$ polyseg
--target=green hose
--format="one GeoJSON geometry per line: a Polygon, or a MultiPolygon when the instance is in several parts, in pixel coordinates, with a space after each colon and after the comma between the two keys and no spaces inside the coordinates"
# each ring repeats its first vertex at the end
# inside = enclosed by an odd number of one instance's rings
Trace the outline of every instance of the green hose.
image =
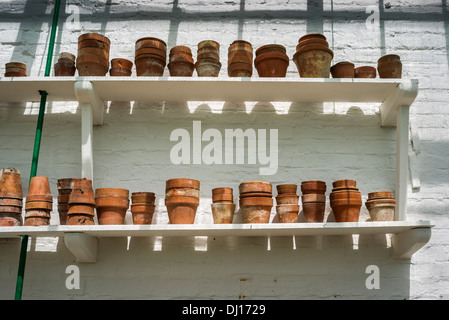
{"type": "MultiPolygon", "coordinates": [[[[36,130],[34,146],[31,169],[30,179],[36,175],[37,171],[41,139],[47,96],[48,95],[46,91],[39,91],[41,96],[39,112],[36,130]]],[[[28,235],[22,236],[21,245],[20,256],[16,286],[15,300],[21,300],[27,252],[28,235]]],[[[46,67],[45,72],[45,77],[48,77],[50,74],[52,63],[57,25],[58,25],[58,20],[60,5],[60,0],[56,0],[55,4],[52,24],[50,37],[49,48],[47,55],[46,67]]]]}

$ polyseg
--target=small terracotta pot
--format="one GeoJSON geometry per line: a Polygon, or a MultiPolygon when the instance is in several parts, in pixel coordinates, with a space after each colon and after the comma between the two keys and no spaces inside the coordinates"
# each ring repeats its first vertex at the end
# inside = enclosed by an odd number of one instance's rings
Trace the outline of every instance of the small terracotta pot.
{"type": "Polygon", "coordinates": [[[377,191],[379,192],[374,192],[368,193],[368,200],[377,199],[389,198],[393,198],[392,196],[392,192],[390,191],[377,191]]]}
{"type": "Polygon", "coordinates": [[[393,221],[395,212],[395,199],[374,199],[372,200],[368,200],[365,204],[368,210],[370,215],[371,221],[393,221]]]}
{"type": "Polygon", "coordinates": [[[312,38],[301,41],[296,47],[296,51],[297,51],[311,45],[317,46],[315,45],[321,46],[325,48],[329,48],[329,45],[327,41],[323,39],[315,38],[312,38]]]}
{"type": "Polygon", "coordinates": [[[109,38],[107,38],[107,37],[97,33],[87,33],[80,35],[78,38],[78,43],[83,41],[86,40],[94,40],[102,42],[110,46],[111,43],[109,38]]]}
{"type": "Polygon", "coordinates": [[[310,33],[305,35],[300,38],[299,37],[298,43],[302,43],[304,41],[311,39],[317,39],[326,40],[326,38],[323,34],[317,33],[310,33]]]}
{"type": "Polygon", "coordinates": [[[369,66],[363,66],[361,67],[355,68],[354,77],[357,78],[376,78],[376,68],[369,66]]]}
{"type": "Polygon", "coordinates": [[[135,49],[136,51],[142,48],[157,48],[163,51],[167,51],[167,46],[165,42],[163,40],[153,37],[145,37],[137,40],[135,45],[135,49]]]}
{"type": "Polygon", "coordinates": [[[217,41],[211,40],[204,40],[200,42],[199,41],[198,46],[197,44],[199,50],[203,48],[212,48],[218,50],[219,50],[220,46],[220,45],[217,41]]]}
{"type": "Polygon", "coordinates": [[[277,213],[279,217],[279,222],[282,223],[297,223],[298,221],[299,205],[289,204],[283,204],[281,205],[277,205],[276,208],[277,213]]]}
{"type": "Polygon", "coordinates": [[[111,60],[111,68],[123,68],[131,70],[133,66],[133,62],[127,59],[121,58],[115,58],[111,60]]]}
{"type": "Polygon", "coordinates": [[[333,78],[354,78],[355,68],[354,64],[350,62],[339,62],[331,67],[330,71],[332,75],[333,78]]]}
{"type": "Polygon", "coordinates": [[[221,67],[221,63],[217,61],[216,62],[206,61],[204,60],[200,60],[195,63],[195,68],[199,77],[218,77],[221,67]]]}
{"type": "Polygon", "coordinates": [[[252,65],[247,63],[238,62],[236,63],[232,63],[228,65],[228,76],[231,77],[251,77],[252,75],[252,65]]]}
{"type": "Polygon", "coordinates": [[[269,222],[272,206],[256,205],[252,205],[248,206],[241,206],[241,209],[244,223],[269,223],[269,222]]]}
{"type": "Polygon", "coordinates": [[[304,194],[309,194],[313,193],[318,194],[325,194],[327,188],[326,183],[326,182],[318,180],[310,180],[308,181],[303,181],[301,184],[301,192],[304,194]]]}
{"type": "Polygon", "coordinates": [[[52,202],[41,201],[37,201],[33,202],[27,201],[25,205],[25,210],[51,210],[52,208],[52,202]]]}
{"type": "Polygon", "coordinates": [[[299,50],[294,54],[293,59],[297,67],[299,74],[301,78],[329,78],[331,62],[333,58],[333,53],[330,49],[320,46],[315,46],[311,45],[299,50]]]}
{"type": "Polygon", "coordinates": [[[78,71],[78,76],[105,76],[109,69],[108,63],[105,66],[104,61],[93,55],[87,55],[83,56],[78,56],[77,58],[76,67],[78,71]]]}
{"type": "Polygon", "coordinates": [[[362,204],[362,200],[360,196],[360,199],[351,198],[345,199],[339,199],[331,200],[330,204],[335,218],[336,222],[358,222],[360,213],[360,209],[362,204]]]}
{"type": "Polygon", "coordinates": [[[303,206],[303,211],[305,222],[310,223],[319,223],[324,221],[325,209],[325,202],[304,202],[302,208],[303,206]]]}
{"type": "Polygon", "coordinates": [[[166,60],[160,56],[148,54],[144,54],[146,55],[141,55],[135,59],[136,72],[137,76],[162,76],[166,65],[166,60]]]}
{"type": "Polygon", "coordinates": [[[5,64],[5,72],[4,76],[7,77],[25,77],[27,76],[26,69],[26,64],[19,62],[10,62],[5,64]]]}
{"type": "Polygon", "coordinates": [[[73,54],[66,52],[60,52],[58,61],[54,66],[54,70],[55,76],[74,76],[76,71],[76,65],[75,67],[76,58],[73,54]]]}
{"type": "Polygon", "coordinates": [[[37,226],[50,225],[50,220],[51,216],[50,214],[50,210],[44,210],[34,209],[32,210],[27,210],[25,216],[25,220],[24,225],[27,226],[37,226]]]}
{"type": "Polygon", "coordinates": [[[86,204],[90,205],[95,206],[95,201],[94,192],[92,186],[92,181],[89,179],[84,178],[80,179],[76,179],[74,183],[73,189],[69,199],[69,204],[86,204]]]}
{"type": "Polygon", "coordinates": [[[33,201],[40,201],[49,202],[51,203],[53,198],[52,198],[48,177],[42,176],[35,176],[31,178],[29,188],[28,194],[26,198],[27,203],[28,202],[33,201]]]}
{"type": "Polygon", "coordinates": [[[278,205],[289,205],[287,204],[293,205],[297,205],[299,200],[299,196],[297,195],[287,195],[281,194],[277,196],[276,197],[276,201],[278,205]]]}
{"type": "Polygon", "coordinates": [[[296,195],[297,189],[297,185],[295,184],[281,184],[276,186],[278,194],[289,194],[296,195]]]}
{"type": "Polygon", "coordinates": [[[21,179],[20,173],[18,171],[14,171],[8,170],[10,171],[3,171],[0,180],[0,198],[10,198],[22,200],[23,199],[23,195],[21,179]]]}
{"type": "Polygon", "coordinates": [[[155,209],[155,205],[149,204],[144,204],[138,203],[136,204],[131,204],[131,211],[133,220],[133,224],[137,225],[150,224],[152,223],[152,219],[155,209]]]}
{"type": "Polygon", "coordinates": [[[99,188],[95,190],[95,199],[99,225],[114,225],[123,224],[125,219],[126,213],[129,207],[129,190],[121,188],[99,188]]]}
{"type": "Polygon", "coordinates": [[[187,61],[171,61],[173,62],[169,62],[168,67],[170,75],[171,76],[187,77],[191,77],[193,74],[195,67],[194,63],[187,61]]]}
{"type": "Polygon", "coordinates": [[[211,206],[214,224],[228,224],[232,223],[235,211],[235,204],[231,203],[212,203],[211,206]]]}
{"type": "Polygon", "coordinates": [[[239,185],[239,190],[240,194],[248,193],[257,192],[267,193],[271,195],[272,191],[272,187],[271,183],[262,181],[247,181],[249,182],[244,182],[239,185]]]}
{"type": "Polygon", "coordinates": [[[273,199],[270,197],[249,197],[245,198],[242,198],[238,201],[240,201],[240,205],[241,207],[248,206],[273,206],[273,199]]]}
{"type": "Polygon", "coordinates": [[[402,76],[402,63],[399,56],[394,54],[390,54],[382,57],[378,59],[378,64],[377,69],[379,73],[379,77],[382,78],[401,78],[402,76]]]}
{"type": "Polygon", "coordinates": [[[358,185],[356,185],[356,180],[348,179],[344,179],[340,180],[337,180],[333,182],[332,183],[333,188],[337,188],[348,187],[354,188],[358,185]]]}
{"type": "Polygon", "coordinates": [[[169,224],[193,224],[195,219],[197,208],[198,208],[199,200],[194,198],[186,199],[190,197],[171,197],[174,199],[165,199],[165,203],[166,205],[169,218],[169,224]]]}
{"type": "Polygon", "coordinates": [[[286,77],[287,70],[289,63],[289,59],[287,55],[283,52],[279,51],[268,51],[270,52],[265,52],[258,55],[254,60],[254,64],[258,72],[259,77],[286,77]]]}
{"type": "Polygon", "coordinates": [[[100,48],[104,50],[110,51],[110,44],[109,44],[105,42],[94,39],[88,39],[84,40],[78,41],[78,50],[81,49],[88,47],[93,47],[100,48]]]}
{"type": "Polygon", "coordinates": [[[192,179],[181,178],[178,178],[174,179],[170,179],[166,181],[166,190],[172,188],[189,188],[200,189],[200,181],[192,179]]]}
{"type": "Polygon", "coordinates": [[[151,192],[133,192],[131,195],[131,199],[133,204],[145,204],[154,205],[155,201],[155,193],[151,192]]]}

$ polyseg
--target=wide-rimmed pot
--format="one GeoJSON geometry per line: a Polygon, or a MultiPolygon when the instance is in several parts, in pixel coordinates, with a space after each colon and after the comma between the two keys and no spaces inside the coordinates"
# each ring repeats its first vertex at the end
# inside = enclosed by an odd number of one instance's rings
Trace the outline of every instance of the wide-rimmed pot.
{"type": "Polygon", "coordinates": [[[133,204],[149,204],[153,205],[155,202],[155,193],[153,192],[133,192],[131,195],[131,199],[133,204]]]}
{"type": "Polygon", "coordinates": [[[393,221],[395,212],[396,203],[395,199],[372,199],[365,202],[366,207],[368,210],[370,215],[371,221],[393,221]]]}
{"type": "Polygon", "coordinates": [[[138,39],[135,44],[135,51],[136,51],[142,48],[157,48],[163,51],[167,51],[167,47],[166,42],[158,38],[152,37],[144,37],[139,39],[138,39]]]}
{"type": "Polygon", "coordinates": [[[125,219],[126,213],[129,207],[129,201],[127,198],[117,197],[101,197],[96,199],[96,209],[97,213],[98,221],[100,225],[114,225],[123,224],[125,219]]]}
{"type": "Polygon", "coordinates": [[[287,55],[283,52],[279,51],[268,51],[270,52],[265,52],[258,55],[254,60],[254,64],[258,73],[259,77],[285,77],[286,75],[289,63],[289,59],[287,55]]]}
{"type": "Polygon", "coordinates": [[[336,180],[332,182],[333,189],[334,188],[350,187],[354,188],[358,185],[357,184],[356,180],[350,179],[339,179],[341,180],[336,180]]]}
{"type": "Polygon", "coordinates": [[[196,213],[199,203],[199,199],[194,197],[188,197],[176,196],[176,197],[165,198],[165,204],[167,208],[169,219],[169,224],[193,224],[195,219],[196,213]]]}
{"type": "Polygon", "coordinates": [[[276,210],[279,218],[279,222],[282,223],[297,223],[298,221],[299,205],[291,204],[282,204],[276,206],[276,210]]]}
{"type": "Polygon", "coordinates": [[[246,181],[248,182],[244,182],[239,185],[239,190],[240,194],[248,193],[257,192],[267,193],[271,195],[272,191],[272,187],[271,183],[263,181],[246,181]]]}
{"type": "Polygon", "coordinates": [[[301,192],[304,194],[309,194],[313,193],[320,194],[325,194],[327,188],[326,183],[325,181],[317,180],[309,180],[307,181],[302,181],[301,184],[301,192]]]}
{"type": "Polygon", "coordinates": [[[300,77],[305,78],[329,78],[331,62],[333,58],[333,51],[327,48],[320,46],[311,45],[299,50],[294,54],[293,59],[297,67],[300,77]]]}
{"type": "Polygon", "coordinates": [[[300,44],[304,41],[311,39],[317,39],[326,40],[326,38],[323,34],[317,33],[309,33],[299,38],[298,43],[299,44],[300,44]]]}
{"type": "Polygon", "coordinates": [[[234,217],[235,209],[235,204],[233,203],[212,203],[211,206],[212,214],[214,223],[217,224],[228,224],[232,223],[234,217]]]}
{"type": "Polygon", "coordinates": [[[377,69],[379,73],[379,77],[382,78],[401,78],[402,76],[402,63],[399,56],[394,54],[390,54],[382,57],[378,59],[378,62],[377,69]]]}
{"type": "Polygon", "coordinates": [[[258,205],[263,206],[273,206],[273,201],[272,197],[248,197],[246,198],[240,198],[239,202],[241,207],[246,206],[254,206],[258,205]]]}
{"type": "Polygon", "coordinates": [[[331,73],[333,78],[354,78],[355,69],[355,65],[353,63],[344,61],[346,62],[340,62],[332,66],[330,70],[331,73]]]}
{"type": "Polygon", "coordinates": [[[200,182],[199,180],[184,178],[176,178],[174,179],[170,179],[166,181],[166,191],[167,189],[176,188],[189,188],[200,189],[200,182]]]}
{"type": "Polygon", "coordinates": [[[331,200],[330,204],[335,218],[336,222],[358,222],[359,220],[360,211],[362,203],[362,199],[349,198],[347,199],[339,199],[331,200]]]}

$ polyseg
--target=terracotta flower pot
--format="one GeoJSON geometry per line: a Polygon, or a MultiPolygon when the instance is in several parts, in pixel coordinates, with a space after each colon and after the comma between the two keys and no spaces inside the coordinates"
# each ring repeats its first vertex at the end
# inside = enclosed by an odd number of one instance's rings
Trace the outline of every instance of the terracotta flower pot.
{"type": "Polygon", "coordinates": [[[402,76],[402,63],[399,56],[394,54],[390,54],[382,57],[378,60],[378,64],[377,69],[379,73],[379,77],[382,78],[401,78],[402,76]]]}
{"type": "Polygon", "coordinates": [[[111,68],[123,68],[131,70],[133,66],[133,62],[127,59],[121,58],[115,58],[111,60],[111,68]]]}
{"type": "Polygon", "coordinates": [[[84,40],[78,41],[78,50],[84,48],[89,47],[93,47],[100,48],[109,52],[110,50],[110,44],[107,43],[99,40],[93,39],[86,39],[84,40]]]}
{"type": "Polygon", "coordinates": [[[160,56],[152,54],[145,54],[138,56],[135,60],[136,72],[137,76],[162,76],[166,65],[166,59],[160,56]]]}
{"type": "Polygon", "coordinates": [[[337,188],[348,187],[355,188],[357,183],[356,180],[348,179],[340,179],[342,180],[337,180],[332,182],[332,184],[333,188],[337,188]]]}
{"type": "Polygon", "coordinates": [[[60,52],[58,61],[54,66],[54,70],[55,76],[74,76],[76,71],[76,67],[75,65],[76,61],[76,57],[72,54],[67,52],[60,52]]]}
{"type": "Polygon", "coordinates": [[[276,197],[276,201],[278,205],[285,205],[289,204],[294,205],[298,204],[299,198],[299,196],[297,195],[289,195],[281,194],[277,196],[276,197]]]}
{"type": "Polygon", "coordinates": [[[228,55],[231,54],[231,55],[236,51],[245,51],[252,54],[253,52],[253,48],[250,42],[243,40],[236,40],[229,46],[228,51],[228,55]]]}
{"type": "Polygon", "coordinates": [[[244,223],[269,223],[269,222],[272,206],[268,205],[250,205],[246,206],[241,206],[241,209],[244,223]]]}
{"type": "Polygon", "coordinates": [[[395,209],[396,203],[395,199],[374,199],[364,202],[368,210],[370,215],[371,221],[393,221],[394,219],[395,209]]]}
{"type": "Polygon", "coordinates": [[[109,71],[110,76],[126,76],[128,77],[132,75],[132,71],[128,69],[124,68],[111,68],[109,71]]]}
{"type": "Polygon", "coordinates": [[[107,38],[107,37],[97,33],[87,33],[80,35],[78,38],[78,43],[79,43],[85,40],[94,40],[102,42],[110,46],[111,43],[109,38],[107,38]]]}
{"type": "Polygon", "coordinates": [[[333,53],[330,49],[320,46],[315,46],[311,45],[299,50],[294,54],[293,59],[296,65],[299,72],[300,77],[305,78],[329,78],[331,62],[333,58],[333,53]]]}
{"type": "Polygon", "coordinates": [[[92,181],[89,179],[83,178],[81,179],[76,179],[73,186],[72,192],[69,199],[69,204],[85,204],[95,206],[95,201],[94,192],[92,186],[92,181]]]}
{"type": "Polygon", "coordinates": [[[177,178],[175,179],[170,179],[166,181],[166,191],[167,189],[176,188],[189,188],[200,189],[200,181],[192,179],[181,178],[177,178]]]}
{"type": "Polygon", "coordinates": [[[129,207],[129,190],[121,188],[99,188],[95,190],[95,199],[98,219],[99,225],[114,225],[123,224],[125,219],[126,213],[129,207]]]}
{"type": "Polygon", "coordinates": [[[216,188],[212,189],[212,193],[213,195],[220,194],[228,194],[233,195],[233,189],[228,187],[218,187],[220,188],[216,188]]]}
{"type": "Polygon", "coordinates": [[[200,194],[199,189],[191,188],[184,188],[180,187],[182,188],[172,188],[166,189],[166,197],[181,196],[197,197],[198,198],[200,194]]]}
{"type": "Polygon", "coordinates": [[[218,50],[220,49],[220,45],[217,41],[211,40],[204,40],[198,43],[198,50],[205,48],[212,48],[216,50],[218,50]]]}
{"type": "Polygon", "coordinates": [[[65,225],[67,222],[67,213],[69,208],[69,204],[68,204],[71,192],[75,183],[76,178],[62,178],[58,179],[57,183],[58,195],[57,199],[58,203],[58,210],[60,225],[65,225]]]}
{"type": "Polygon", "coordinates": [[[170,76],[188,77],[192,77],[195,67],[194,63],[187,61],[170,61],[168,65],[170,76]]]}
{"type": "Polygon", "coordinates": [[[152,219],[155,209],[155,205],[153,204],[139,203],[134,203],[136,204],[131,204],[131,211],[133,220],[133,224],[137,225],[150,224],[152,223],[152,219]]]}
{"type": "Polygon", "coordinates": [[[318,194],[311,193],[302,195],[303,215],[304,213],[305,222],[310,223],[319,223],[324,221],[326,198],[324,194],[318,194]]]}
{"type": "Polygon", "coordinates": [[[42,176],[35,176],[31,178],[29,188],[28,194],[26,198],[26,202],[39,201],[49,202],[51,203],[53,198],[52,198],[48,177],[42,176]]]}
{"type": "Polygon", "coordinates": [[[271,183],[262,181],[247,181],[249,182],[244,182],[239,185],[239,190],[240,194],[257,192],[268,193],[271,197],[272,191],[272,187],[271,183]]]}
{"type": "Polygon", "coordinates": [[[76,66],[79,76],[105,76],[109,69],[109,64],[105,62],[105,60],[94,55],[86,55],[77,57],[76,66]]]}
{"type": "Polygon", "coordinates": [[[202,59],[195,63],[195,68],[199,77],[218,77],[221,67],[221,63],[217,61],[213,62],[214,61],[209,61],[202,59]]]}
{"type": "Polygon", "coordinates": [[[212,200],[214,203],[223,202],[233,202],[233,194],[213,194],[212,196],[212,200]]]}
{"type": "Polygon", "coordinates": [[[1,205],[0,207],[0,227],[4,227],[21,226],[23,223],[21,212],[23,210],[20,210],[20,213],[4,212],[3,211],[1,205]]]}
{"type": "Polygon", "coordinates": [[[133,204],[147,204],[154,205],[155,201],[155,193],[151,192],[133,192],[131,195],[131,199],[133,204]]]}
{"type": "Polygon", "coordinates": [[[193,224],[195,219],[196,213],[199,203],[199,199],[194,197],[183,197],[179,196],[177,197],[171,197],[165,199],[165,206],[166,204],[170,224],[193,224]]]}
{"type": "Polygon", "coordinates": [[[279,217],[279,222],[282,223],[297,223],[298,221],[299,205],[289,204],[283,204],[281,205],[277,205],[276,208],[277,213],[279,217]]]}
{"type": "Polygon", "coordinates": [[[76,214],[72,214],[67,216],[67,220],[66,224],[69,225],[95,225],[94,216],[92,215],[76,214]]]}
{"type": "Polygon", "coordinates": [[[281,184],[276,186],[278,194],[289,194],[296,195],[297,189],[297,185],[295,184],[281,184]]]}
{"type": "Polygon", "coordinates": [[[110,40],[105,36],[95,33],[87,33],[79,36],[78,41],[78,52],[76,60],[76,66],[79,76],[105,76],[109,69],[109,62],[110,40]]]}
{"type": "Polygon", "coordinates": [[[289,58],[284,52],[275,50],[275,51],[264,52],[258,55],[254,60],[254,64],[258,72],[259,77],[286,77],[287,70],[289,63],[289,58]]]}
{"type": "Polygon", "coordinates": [[[339,62],[331,67],[330,71],[332,75],[333,78],[354,78],[355,68],[354,64],[350,62],[339,62]]]}
{"type": "Polygon", "coordinates": [[[326,183],[326,182],[318,180],[310,180],[308,181],[303,181],[301,184],[301,192],[304,194],[314,194],[312,193],[319,194],[325,194],[327,188],[326,183]]]}
{"type": "Polygon", "coordinates": [[[228,65],[228,76],[231,77],[251,77],[252,75],[252,65],[248,63],[240,62],[235,62],[237,63],[232,63],[228,65]]]}
{"type": "Polygon", "coordinates": [[[376,78],[376,68],[369,66],[363,66],[361,67],[355,68],[354,77],[357,78],[376,78]]]}
{"type": "Polygon", "coordinates": [[[27,226],[37,226],[50,225],[50,220],[51,216],[50,211],[52,210],[36,209],[31,209],[26,211],[24,225],[27,226]]]}
{"type": "Polygon", "coordinates": [[[317,33],[309,33],[299,38],[298,43],[302,43],[304,41],[311,39],[317,39],[326,40],[326,38],[323,34],[317,33]]]}
{"type": "Polygon", "coordinates": [[[144,56],[148,54],[153,55],[154,55],[165,61],[166,61],[167,55],[166,51],[156,48],[151,47],[149,48],[142,48],[138,50],[135,51],[135,59],[139,58],[140,56],[144,56]]]}
{"type": "Polygon", "coordinates": [[[167,46],[165,42],[163,40],[153,37],[145,37],[137,40],[135,46],[135,51],[136,51],[142,48],[157,48],[163,51],[167,51],[167,46]]]}
{"type": "Polygon", "coordinates": [[[231,203],[212,203],[211,206],[214,224],[228,224],[232,223],[235,211],[235,204],[231,203]]]}
{"type": "Polygon", "coordinates": [[[4,170],[1,176],[0,181],[0,198],[10,198],[23,200],[23,195],[21,179],[20,173],[18,170],[10,169],[6,171],[4,170]]]}
{"type": "Polygon", "coordinates": [[[248,206],[273,206],[273,199],[270,197],[249,197],[245,198],[240,198],[240,205],[241,207],[248,206]]]}
{"type": "Polygon", "coordinates": [[[26,77],[27,75],[26,71],[27,69],[26,64],[19,62],[10,62],[5,64],[5,72],[4,76],[7,77],[26,77]]]}
{"type": "Polygon", "coordinates": [[[340,199],[335,199],[330,202],[331,206],[336,222],[358,222],[359,218],[362,201],[361,197],[358,199],[354,198],[340,199]]]}

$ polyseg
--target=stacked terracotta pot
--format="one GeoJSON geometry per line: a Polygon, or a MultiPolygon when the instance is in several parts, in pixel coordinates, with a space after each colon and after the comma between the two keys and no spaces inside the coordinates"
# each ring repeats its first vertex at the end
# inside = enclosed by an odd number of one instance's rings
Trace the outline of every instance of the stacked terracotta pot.
{"type": "Polygon", "coordinates": [[[110,40],[106,37],[100,34],[94,33],[88,33],[79,36],[78,41],[78,51],[76,61],[76,66],[79,76],[105,76],[109,69],[109,62],[110,40]]]}
{"type": "Polygon", "coordinates": [[[354,78],[355,69],[355,65],[350,62],[345,61],[337,63],[331,67],[330,71],[332,75],[333,78],[354,78]]]}
{"type": "Polygon", "coordinates": [[[211,206],[214,224],[225,224],[232,223],[235,211],[235,205],[233,199],[233,189],[226,187],[222,187],[220,188],[216,188],[212,189],[212,202],[211,206]]]}
{"type": "Polygon", "coordinates": [[[21,179],[19,169],[9,168],[0,170],[0,226],[21,226],[23,222],[22,216],[23,198],[21,179]]]}
{"type": "Polygon", "coordinates": [[[396,200],[392,197],[392,192],[386,191],[376,192],[368,193],[368,198],[365,204],[368,210],[370,215],[371,221],[393,221],[395,212],[396,200]]]}
{"type": "Polygon", "coordinates": [[[277,190],[278,194],[276,197],[277,207],[276,205],[276,210],[279,217],[279,222],[284,223],[294,223],[298,222],[299,204],[299,197],[297,194],[297,184],[282,184],[277,186],[277,190]]]}
{"type": "Polygon", "coordinates": [[[198,43],[197,60],[195,64],[195,68],[199,77],[218,77],[219,72],[221,68],[221,64],[220,60],[219,53],[220,46],[218,42],[211,40],[205,40],[198,43]]]}
{"type": "Polygon", "coordinates": [[[240,40],[236,40],[229,46],[228,51],[228,75],[231,77],[251,77],[253,69],[253,50],[252,45],[248,41],[240,40]]]}
{"type": "Polygon", "coordinates": [[[377,69],[379,73],[379,77],[382,78],[401,78],[402,76],[402,63],[399,56],[394,54],[390,54],[382,57],[378,59],[378,62],[377,69]]]}
{"type": "Polygon", "coordinates": [[[5,71],[4,76],[7,77],[26,77],[27,75],[27,68],[26,64],[18,62],[10,62],[5,64],[5,71]]]}
{"type": "Polygon", "coordinates": [[[256,56],[254,62],[254,64],[257,70],[259,77],[286,77],[287,69],[289,65],[289,58],[286,53],[286,49],[284,46],[276,44],[269,44],[261,47],[256,50],[256,56]]]}
{"type": "Polygon", "coordinates": [[[312,33],[304,36],[299,39],[293,59],[299,72],[300,77],[309,78],[329,78],[331,62],[333,58],[333,52],[329,47],[328,43],[324,35],[316,33],[312,33]]]}
{"type": "Polygon", "coordinates": [[[57,62],[54,66],[54,70],[55,76],[74,76],[76,71],[76,65],[75,67],[76,60],[76,56],[68,52],[61,52],[59,55],[58,61],[57,62]]]}
{"type": "Polygon", "coordinates": [[[127,59],[121,58],[116,58],[111,60],[111,69],[109,70],[110,76],[131,76],[132,72],[133,62],[127,59]]]}
{"type": "Polygon", "coordinates": [[[63,179],[58,179],[57,183],[58,197],[58,210],[60,222],[60,225],[64,225],[67,224],[67,214],[69,207],[69,199],[76,179],[72,178],[61,178],[63,179]]]}
{"type": "Polygon", "coordinates": [[[131,207],[131,211],[134,225],[152,224],[152,220],[155,209],[155,193],[151,192],[133,192],[131,195],[131,200],[132,202],[131,207]]]}
{"type": "Polygon", "coordinates": [[[318,223],[324,221],[326,198],[325,194],[326,190],[326,184],[324,181],[316,180],[311,180],[307,181],[303,181],[301,184],[302,200],[303,211],[305,222],[318,223]]]}
{"type": "Polygon", "coordinates": [[[166,189],[165,204],[167,208],[170,224],[193,224],[195,219],[196,213],[199,203],[200,182],[197,180],[180,178],[182,179],[171,179],[166,181],[166,189]]]}
{"type": "Polygon", "coordinates": [[[74,182],[72,191],[69,198],[69,208],[67,214],[67,225],[94,225],[95,223],[94,219],[95,215],[95,205],[96,205],[92,183],[90,179],[83,178],[81,179],[76,179],[74,182]]]}
{"type": "Polygon", "coordinates": [[[269,223],[270,219],[271,210],[273,206],[272,189],[271,183],[262,181],[250,181],[248,182],[244,182],[239,185],[240,200],[239,201],[244,223],[269,223]]]}
{"type": "Polygon", "coordinates": [[[376,68],[369,66],[363,66],[355,68],[354,73],[354,77],[357,78],[376,78],[377,74],[376,73],[376,68]]]}
{"type": "Polygon", "coordinates": [[[358,222],[362,203],[362,199],[361,194],[356,186],[356,180],[345,179],[347,180],[338,180],[333,182],[333,188],[330,194],[330,205],[332,209],[336,222],[358,222]]]}
{"type": "Polygon", "coordinates": [[[190,48],[186,46],[179,45],[173,47],[170,51],[168,67],[170,76],[175,76],[192,77],[195,66],[191,50],[190,48]]]}
{"type": "Polygon", "coordinates": [[[137,40],[135,44],[135,62],[136,72],[137,76],[162,76],[166,65],[167,56],[166,58],[167,47],[166,43],[162,40],[157,38],[151,37],[145,37],[137,40]]]}
{"type": "Polygon", "coordinates": [[[124,223],[125,216],[127,211],[129,207],[129,190],[121,188],[97,188],[95,191],[95,200],[98,222],[101,225],[119,225],[124,223]]]}
{"type": "Polygon", "coordinates": [[[50,223],[51,214],[53,199],[51,193],[49,182],[47,177],[41,176],[36,176],[31,178],[29,188],[28,194],[26,198],[25,212],[25,219],[24,226],[30,226],[49,225],[50,223]]]}

